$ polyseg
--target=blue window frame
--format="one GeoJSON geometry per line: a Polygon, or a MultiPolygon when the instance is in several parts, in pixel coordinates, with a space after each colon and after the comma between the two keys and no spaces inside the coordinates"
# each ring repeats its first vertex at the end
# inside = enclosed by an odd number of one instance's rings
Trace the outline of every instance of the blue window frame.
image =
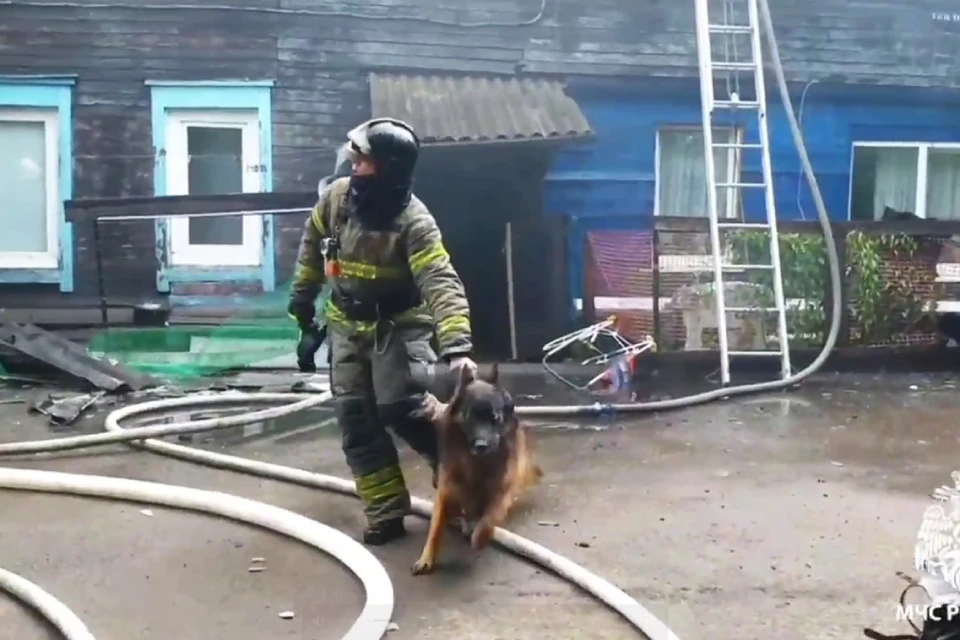
{"type": "MultiPolygon", "coordinates": [[[[154,175],[154,195],[184,195],[200,174],[192,172],[191,158],[231,158],[239,162],[240,171],[225,170],[226,165],[213,162],[195,171],[207,171],[205,180],[220,184],[233,191],[272,191],[272,141],[271,80],[175,82],[149,81],[153,144],[157,157],[154,175]]],[[[205,282],[261,282],[264,291],[275,290],[274,218],[265,214],[261,219],[252,218],[230,232],[240,242],[228,244],[196,241],[203,233],[224,235],[224,227],[214,232],[209,219],[161,219],[156,221],[158,270],[157,290],[168,293],[172,283],[205,282]],[[202,222],[209,227],[205,233],[200,227],[202,222]]]]}
{"type": "Polygon", "coordinates": [[[4,174],[0,179],[0,187],[8,180],[15,187],[5,199],[5,206],[12,206],[9,218],[15,232],[11,232],[0,245],[0,283],[37,283],[58,284],[61,292],[68,293],[74,291],[72,224],[65,221],[62,202],[72,198],[73,174],[72,117],[72,90],[76,80],[74,76],[0,76],[0,165],[4,174]],[[36,225],[37,213],[29,210],[35,207],[45,214],[42,224],[36,225]],[[20,248],[10,248],[16,242],[20,248]]]}

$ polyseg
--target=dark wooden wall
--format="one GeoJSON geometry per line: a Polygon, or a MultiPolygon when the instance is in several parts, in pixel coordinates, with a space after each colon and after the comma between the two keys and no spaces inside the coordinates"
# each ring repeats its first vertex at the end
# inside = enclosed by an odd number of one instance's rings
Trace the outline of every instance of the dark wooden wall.
{"type": "MultiPolygon", "coordinates": [[[[183,8],[184,0],[151,0],[147,4],[86,0],[50,4],[40,0],[0,5],[0,74],[77,74],[74,111],[74,197],[151,195],[155,152],[151,146],[148,80],[274,79],[274,183],[277,190],[312,189],[331,164],[331,153],[346,129],[369,115],[366,73],[373,69],[447,73],[548,74],[618,78],[696,75],[693,0],[545,0],[443,0],[368,1],[270,0],[223,0],[232,8],[206,9],[196,0],[193,8],[183,8]]],[[[948,1],[771,0],[787,74],[797,81],[832,74],[845,81],[952,87],[960,77],[957,53],[960,49],[960,16],[951,12],[948,1]]],[[[115,296],[135,296],[155,292],[154,223],[113,223],[104,228],[109,291],[115,296]]],[[[76,298],[85,298],[95,290],[89,230],[75,230],[76,298]]],[[[289,279],[301,220],[284,218],[277,231],[277,282],[289,279]]],[[[20,296],[38,287],[15,287],[20,296]]]]}

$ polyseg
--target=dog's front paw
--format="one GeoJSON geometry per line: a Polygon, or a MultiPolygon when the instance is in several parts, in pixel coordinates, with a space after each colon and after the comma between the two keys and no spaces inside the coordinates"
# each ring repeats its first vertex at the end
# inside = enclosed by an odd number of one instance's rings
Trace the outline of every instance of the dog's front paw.
{"type": "Polygon", "coordinates": [[[422,557],[411,567],[411,574],[415,576],[431,574],[434,569],[434,561],[431,559],[425,559],[422,557]]]}

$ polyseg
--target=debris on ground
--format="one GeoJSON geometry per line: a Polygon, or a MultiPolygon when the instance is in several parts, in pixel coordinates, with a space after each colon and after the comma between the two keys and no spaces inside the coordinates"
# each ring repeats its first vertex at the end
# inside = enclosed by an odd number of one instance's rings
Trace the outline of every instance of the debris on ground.
{"type": "Polygon", "coordinates": [[[398,624],[394,622],[391,622],[387,625],[386,630],[388,632],[392,632],[401,630],[398,624]]]}
{"type": "Polygon", "coordinates": [[[322,393],[330,390],[329,376],[320,376],[314,375],[310,380],[302,380],[294,383],[290,389],[292,392],[303,393],[322,393]]]}
{"type": "Polygon", "coordinates": [[[613,396],[627,390],[638,371],[637,364],[639,356],[647,351],[656,352],[656,344],[652,337],[648,335],[640,342],[635,343],[621,335],[618,330],[618,321],[616,316],[611,316],[605,320],[590,326],[567,334],[549,342],[542,347],[543,357],[541,363],[544,369],[562,383],[575,390],[588,392],[596,396],[613,396]],[[555,364],[547,363],[551,357],[565,353],[572,355],[578,351],[588,351],[592,355],[579,363],[581,367],[603,366],[603,369],[584,384],[578,384],[561,374],[555,364]]]}
{"type": "MultiPolygon", "coordinates": [[[[56,383],[56,376],[43,378],[11,376],[0,373],[0,383],[7,381],[25,382],[47,387],[39,393],[27,393],[16,398],[0,399],[0,404],[26,404],[28,413],[38,413],[47,417],[54,431],[80,423],[81,418],[92,416],[109,407],[169,398],[217,396],[236,394],[241,395],[251,392],[320,393],[329,390],[329,376],[325,374],[305,374],[287,371],[268,372],[256,371],[236,374],[214,379],[209,378],[171,383],[158,380],[153,385],[136,388],[123,385],[106,385],[112,388],[81,392],[65,392],[61,390],[50,390],[51,385],[56,383]]],[[[191,421],[219,418],[225,414],[220,407],[185,412],[191,421]]],[[[244,426],[242,430],[244,438],[260,435],[269,431],[267,422],[244,426]]],[[[185,443],[205,443],[212,439],[211,435],[179,434],[176,439],[185,443]]],[[[3,338],[6,325],[0,325],[0,362],[4,362],[4,355],[9,352],[3,338]]],[[[174,422],[185,419],[180,413],[178,417],[166,422],[174,422]]],[[[32,350],[36,351],[40,348],[33,342],[32,350]]],[[[71,355],[65,359],[76,364],[71,355]]],[[[101,363],[105,367],[114,366],[101,363]]]]}
{"type": "MultiPolygon", "coordinates": [[[[68,426],[74,423],[82,416],[96,410],[122,403],[143,402],[149,399],[156,399],[182,397],[186,394],[183,390],[168,386],[159,386],[118,395],[102,391],[87,393],[71,393],[51,392],[30,401],[23,399],[0,400],[0,404],[29,403],[27,409],[31,413],[39,413],[48,417],[52,425],[59,427],[68,426]]],[[[219,414],[210,413],[214,416],[219,414]]]]}
{"type": "Polygon", "coordinates": [[[0,382],[20,384],[31,386],[42,385],[48,382],[41,377],[22,375],[1,374],[0,377],[0,382]]]}
{"type": "Polygon", "coordinates": [[[8,364],[23,364],[38,365],[47,370],[82,380],[100,389],[115,392],[140,389],[158,384],[153,378],[126,368],[117,362],[108,362],[90,356],[83,347],[61,336],[30,324],[9,322],[0,324],[0,359],[8,370],[8,364]]]}
{"type": "Polygon", "coordinates": [[[248,568],[248,573],[257,573],[265,571],[265,558],[256,557],[251,559],[250,564],[248,568]]]}
{"type": "Polygon", "coordinates": [[[84,412],[93,407],[106,396],[106,392],[102,391],[95,393],[70,395],[65,397],[57,397],[52,393],[45,398],[34,401],[28,408],[28,412],[39,413],[48,417],[53,425],[64,426],[74,423],[84,412]]]}
{"type": "Polygon", "coordinates": [[[294,618],[296,614],[292,611],[284,611],[279,614],[279,617],[286,620],[290,620],[294,618]]]}
{"type": "Polygon", "coordinates": [[[154,399],[161,399],[183,397],[187,395],[188,391],[183,388],[169,385],[162,385],[131,392],[124,396],[124,400],[140,400],[145,398],[154,399]]]}
{"type": "Polygon", "coordinates": [[[152,517],[154,514],[152,510],[148,509],[143,509],[139,512],[143,515],[148,517],[152,517]]]}

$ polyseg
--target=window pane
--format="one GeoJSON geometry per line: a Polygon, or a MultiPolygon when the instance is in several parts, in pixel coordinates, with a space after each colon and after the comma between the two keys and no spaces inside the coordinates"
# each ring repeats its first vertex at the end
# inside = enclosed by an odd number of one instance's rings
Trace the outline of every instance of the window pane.
{"type": "Polygon", "coordinates": [[[0,252],[47,252],[47,245],[46,132],[44,122],[0,121],[0,222],[4,231],[0,236],[0,252]]]}
{"type": "MultiPolygon", "coordinates": [[[[707,193],[705,175],[704,142],[702,132],[694,130],[667,130],[659,132],[659,193],[658,214],[664,216],[707,217],[707,193]]],[[[714,149],[714,159],[717,182],[728,181],[729,151],[714,149]]],[[[716,129],[713,133],[715,143],[728,143],[733,141],[734,131],[727,129],[716,129]]],[[[729,190],[722,189],[717,191],[718,216],[724,217],[726,210],[726,202],[729,190]]]]}
{"type": "Polygon", "coordinates": [[[919,153],[919,149],[914,147],[855,147],[853,167],[851,203],[851,219],[856,220],[880,220],[887,206],[897,211],[915,213],[916,203],[916,187],[919,153]]]}
{"type": "MultiPolygon", "coordinates": [[[[187,130],[187,140],[189,159],[188,179],[190,195],[215,195],[242,192],[243,175],[242,148],[242,130],[238,128],[208,127],[189,126],[187,130]]],[[[189,241],[191,245],[242,245],[243,239],[242,216],[225,217],[189,218],[189,241]]]]}
{"type": "Polygon", "coordinates": [[[960,218],[960,150],[936,150],[930,150],[928,155],[927,202],[926,216],[932,219],[955,220],[960,218]]]}

